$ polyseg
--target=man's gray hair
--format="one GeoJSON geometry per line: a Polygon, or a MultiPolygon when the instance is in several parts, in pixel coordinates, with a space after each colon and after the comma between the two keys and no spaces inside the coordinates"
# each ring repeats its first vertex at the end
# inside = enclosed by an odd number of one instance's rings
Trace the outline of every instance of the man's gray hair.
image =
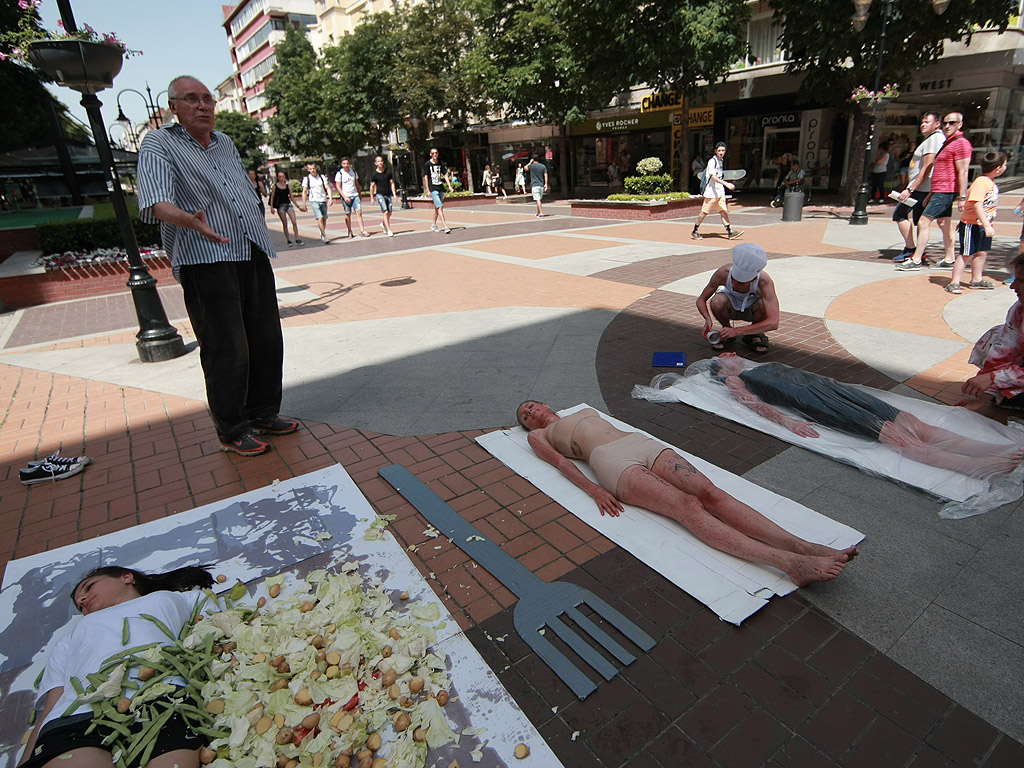
{"type": "Polygon", "coordinates": [[[172,79],[169,84],[167,90],[167,94],[168,100],[175,98],[177,98],[177,89],[176,87],[179,82],[183,80],[188,79],[201,83],[202,81],[195,77],[190,75],[181,75],[172,79]]]}

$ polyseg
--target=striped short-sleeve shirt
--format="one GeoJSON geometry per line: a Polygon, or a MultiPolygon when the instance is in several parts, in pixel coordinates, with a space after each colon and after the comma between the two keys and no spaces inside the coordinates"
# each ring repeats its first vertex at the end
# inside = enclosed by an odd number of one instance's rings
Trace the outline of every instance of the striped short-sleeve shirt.
{"type": "Polygon", "coordinates": [[[244,261],[250,259],[252,243],[270,257],[276,256],[264,219],[261,202],[231,140],[223,132],[213,131],[209,145],[205,148],[179,124],[170,124],[145,134],[138,156],[139,205],[141,220],[152,223],[159,221],[151,209],[158,202],[168,202],[189,213],[202,210],[212,230],[229,239],[227,243],[215,243],[208,240],[197,231],[160,222],[163,245],[171,259],[176,278],[182,266],[229,261],[244,261]]]}

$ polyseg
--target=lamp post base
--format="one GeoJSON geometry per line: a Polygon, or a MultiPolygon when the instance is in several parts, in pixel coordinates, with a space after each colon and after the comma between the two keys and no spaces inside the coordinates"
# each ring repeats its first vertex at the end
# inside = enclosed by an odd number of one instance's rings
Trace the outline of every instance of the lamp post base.
{"type": "Polygon", "coordinates": [[[184,355],[186,351],[183,339],[176,332],[172,338],[157,340],[139,340],[136,345],[139,358],[141,362],[161,362],[177,358],[184,355]]]}
{"type": "Polygon", "coordinates": [[[867,203],[869,192],[866,186],[862,186],[858,191],[855,200],[854,210],[849,220],[849,224],[854,225],[866,225],[868,222],[867,203]]]}

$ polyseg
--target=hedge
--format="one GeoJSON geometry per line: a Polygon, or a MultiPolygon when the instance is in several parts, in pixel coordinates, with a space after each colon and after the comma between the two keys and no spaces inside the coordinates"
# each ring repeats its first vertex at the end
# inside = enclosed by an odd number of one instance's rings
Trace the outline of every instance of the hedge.
{"type": "MultiPolygon", "coordinates": [[[[94,218],[52,222],[36,226],[40,247],[45,254],[59,253],[67,251],[83,251],[99,248],[123,247],[124,245],[116,219],[110,218],[94,218]]],[[[159,225],[144,223],[133,217],[132,223],[139,246],[160,246],[161,241],[159,225]]]]}
{"type": "Polygon", "coordinates": [[[632,176],[624,178],[624,187],[627,193],[634,194],[658,194],[670,192],[673,181],[671,174],[661,174],[659,175],[632,176]]]}

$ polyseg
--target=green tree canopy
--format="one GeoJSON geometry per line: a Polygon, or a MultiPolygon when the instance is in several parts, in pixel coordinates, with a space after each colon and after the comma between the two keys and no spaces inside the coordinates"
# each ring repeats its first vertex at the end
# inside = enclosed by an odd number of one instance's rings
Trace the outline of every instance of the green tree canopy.
{"type": "Polygon", "coordinates": [[[305,34],[291,26],[286,32],[284,39],[276,48],[277,61],[273,77],[265,89],[267,104],[276,108],[276,113],[268,121],[270,143],[277,151],[293,155],[320,156],[330,148],[329,141],[321,129],[319,118],[322,110],[329,107],[322,102],[322,74],[317,65],[317,56],[305,34]]]}
{"type": "MultiPolygon", "coordinates": [[[[864,29],[858,32],[851,24],[853,5],[832,0],[769,0],[777,18],[783,19],[782,43],[787,53],[787,71],[802,75],[800,94],[821,104],[853,109],[847,101],[854,88],[862,85],[873,91],[882,42],[883,2],[875,3],[871,8],[864,29]]],[[[943,14],[936,14],[929,0],[895,0],[886,28],[880,83],[907,84],[916,72],[943,55],[948,39],[969,43],[980,26],[992,26],[1005,30],[1011,15],[1018,11],[1018,0],[952,0],[943,14]]],[[[859,108],[856,112],[847,183],[843,202],[851,203],[861,182],[870,115],[859,108]]]]}
{"type": "Polygon", "coordinates": [[[240,155],[245,169],[258,169],[265,163],[267,158],[262,148],[266,138],[260,122],[251,116],[235,112],[221,112],[216,115],[216,128],[226,134],[232,140],[240,155]]]}

